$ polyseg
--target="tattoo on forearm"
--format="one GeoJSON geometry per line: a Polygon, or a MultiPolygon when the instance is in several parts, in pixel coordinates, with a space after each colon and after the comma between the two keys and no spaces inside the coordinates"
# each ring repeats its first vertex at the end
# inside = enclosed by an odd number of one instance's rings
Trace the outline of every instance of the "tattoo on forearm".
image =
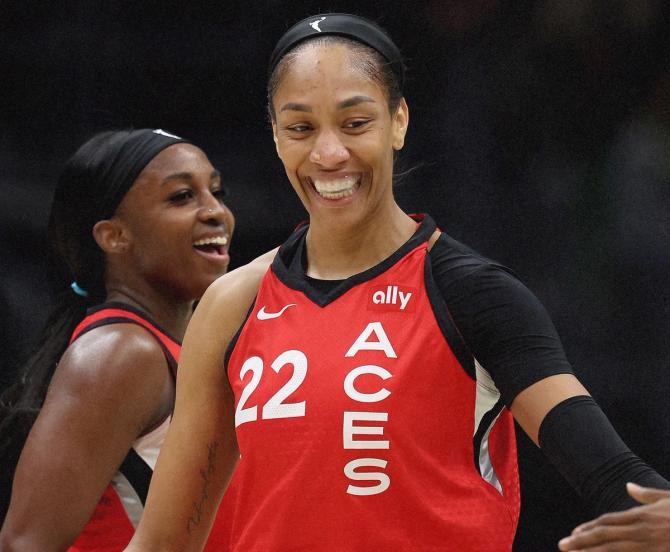
{"type": "Polygon", "coordinates": [[[187,521],[187,531],[190,535],[192,530],[200,524],[206,502],[209,497],[209,488],[211,477],[215,469],[217,451],[219,444],[216,440],[207,445],[208,452],[207,467],[200,470],[200,475],[202,479],[202,487],[199,499],[193,503],[194,509],[193,513],[187,521]]]}

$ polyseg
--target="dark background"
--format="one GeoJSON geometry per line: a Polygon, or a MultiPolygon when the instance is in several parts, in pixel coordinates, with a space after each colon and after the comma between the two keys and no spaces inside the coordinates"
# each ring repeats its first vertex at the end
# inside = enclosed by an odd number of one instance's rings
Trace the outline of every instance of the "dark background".
{"type": "MultiPolygon", "coordinates": [[[[371,17],[387,28],[405,54],[409,68],[406,91],[411,117],[408,140],[397,169],[408,173],[397,187],[397,199],[406,211],[429,211],[447,233],[511,267],[542,300],[555,322],[577,374],[594,395],[631,448],[670,478],[669,390],[670,322],[670,37],[667,2],[660,0],[545,0],[541,1],[441,0],[408,2],[220,1],[215,3],[150,1],[0,2],[0,309],[4,336],[0,383],[6,386],[45,316],[52,294],[46,271],[46,220],[56,175],[65,159],[96,130],[125,127],[159,127],[191,139],[207,152],[231,191],[228,201],[238,220],[232,249],[234,267],[281,242],[304,214],[276,158],[265,111],[266,61],[277,38],[292,22],[319,11],[350,11],[371,17]]],[[[555,541],[589,513],[523,436],[519,439],[524,506],[516,550],[555,550],[555,541]]]]}

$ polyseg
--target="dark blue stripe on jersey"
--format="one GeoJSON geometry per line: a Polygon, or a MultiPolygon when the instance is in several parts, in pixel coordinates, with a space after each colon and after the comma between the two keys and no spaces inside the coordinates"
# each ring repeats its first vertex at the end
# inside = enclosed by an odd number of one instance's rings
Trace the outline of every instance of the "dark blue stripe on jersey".
{"type": "Polygon", "coordinates": [[[482,475],[480,467],[479,459],[481,448],[481,446],[484,436],[504,407],[504,401],[500,398],[490,411],[489,411],[483,416],[479,426],[473,438],[474,460],[475,467],[480,475],[482,475]]]}
{"type": "Polygon", "coordinates": [[[144,506],[146,499],[152,475],[152,471],[148,464],[140,457],[134,449],[131,449],[121,465],[119,471],[124,475],[138,495],[144,506]]]}
{"type": "Polygon", "coordinates": [[[87,316],[106,309],[116,309],[128,311],[144,319],[161,332],[167,336],[173,341],[179,345],[182,345],[181,341],[177,339],[169,332],[144,312],[137,308],[129,304],[117,301],[110,301],[93,307],[87,310],[87,316]]]}
{"type": "Polygon", "coordinates": [[[442,294],[433,276],[431,260],[431,256],[427,254],[424,267],[424,279],[428,298],[439,327],[449,346],[459,362],[465,371],[472,379],[476,379],[474,359],[454,321],[442,294]]]}

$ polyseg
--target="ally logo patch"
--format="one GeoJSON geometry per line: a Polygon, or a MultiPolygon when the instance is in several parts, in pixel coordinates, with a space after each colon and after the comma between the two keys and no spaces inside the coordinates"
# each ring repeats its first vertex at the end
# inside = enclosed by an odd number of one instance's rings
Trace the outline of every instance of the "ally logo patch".
{"type": "Polygon", "coordinates": [[[386,312],[392,311],[407,312],[414,312],[416,300],[414,298],[417,292],[415,288],[390,284],[384,284],[369,287],[369,301],[366,310],[386,312]]]}

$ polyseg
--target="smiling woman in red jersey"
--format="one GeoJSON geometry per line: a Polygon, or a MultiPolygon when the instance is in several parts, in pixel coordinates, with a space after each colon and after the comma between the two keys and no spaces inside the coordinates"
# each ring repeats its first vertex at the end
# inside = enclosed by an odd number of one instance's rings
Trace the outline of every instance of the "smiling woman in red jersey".
{"type": "Polygon", "coordinates": [[[224,502],[231,533],[229,549],[239,552],[294,551],[425,551],[510,552],[520,508],[514,418],[597,512],[633,505],[624,488],[627,480],[668,487],[668,483],[630,452],[572,372],[550,318],[535,296],[507,268],[482,256],[438,229],[429,215],[407,215],[396,202],[393,191],[393,161],[403,146],[409,123],[409,107],[403,95],[404,67],[398,48],[384,31],[368,20],[349,14],[321,14],[299,21],[279,40],[270,60],[268,99],[274,142],[290,183],[310,216],[281,247],[259,285],[254,265],[230,272],[207,290],[186,332],[173,421],[153,479],[143,519],[128,551],[200,550],[225,487],[232,477],[224,502]]]}
{"type": "Polygon", "coordinates": [[[183,335],[195,302],[210,284],[226,272],[230,259],[228,251],[234,228],[234,217],[224,203],[221,176],[200,148],[163,130],[106,131],[88,140],[66,164],[56,186],[48,233],[66,279],[38,350],[26,367],[21,381],[9,393],[1,429],[5,444],[22,427],[32,427],[15,472],[11,502],[0,536],[0,551],[120,551],[128,543],[139,520],[155,462],[166,433],[174,405],[175,377],[183,335]]]}

